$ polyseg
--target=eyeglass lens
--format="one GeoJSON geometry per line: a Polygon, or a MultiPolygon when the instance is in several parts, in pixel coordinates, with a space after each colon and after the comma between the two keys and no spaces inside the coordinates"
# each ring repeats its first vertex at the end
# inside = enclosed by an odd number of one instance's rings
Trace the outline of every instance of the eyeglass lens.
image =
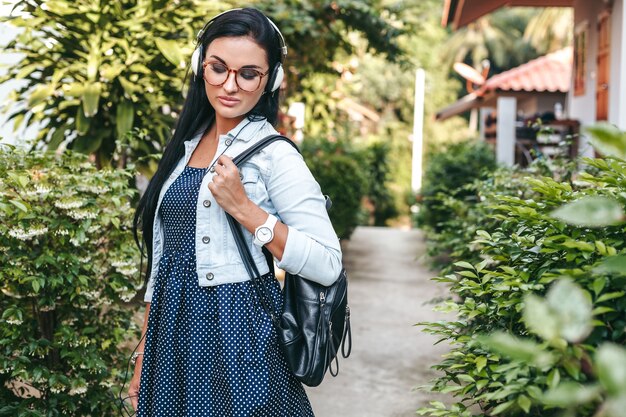
{"type": "Polygon", "coordinates": [[[208,83],[215,86],[222,86],[227,80],[231,71],[236,73],[235,80],[238,87],[242,90],[249,92],[256,91],[260,86],[263,74],[255,69],[247,68],[242,68],[238,70],[231,69],[222,63],[217,62],[207,63],[205,70],[205,78],[208,83]]]}

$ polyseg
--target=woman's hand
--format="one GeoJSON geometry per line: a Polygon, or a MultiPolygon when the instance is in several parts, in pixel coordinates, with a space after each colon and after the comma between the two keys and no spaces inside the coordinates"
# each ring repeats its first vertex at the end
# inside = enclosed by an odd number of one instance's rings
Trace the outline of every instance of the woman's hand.
{"type": "Polygon", "coordinates": [[[240,213],[245,212],[246,208],[251,202],[247,196],[244,189],[237,166],[233,163],[231,158],[225,155],[221,155],[216,162],[215,169],[215,173],[208,187],[216,201],[223,209],[237,219],[240,213]]]}
{"type": "Polygon", "coordinates": [[[128,393],[133,409],[137,412],[138,402],[138,398],[139,394],[141,373],[142,361],[142,356],[140,355],[137,359],[135,365],[133,376],[130,382],[128,393]]]}

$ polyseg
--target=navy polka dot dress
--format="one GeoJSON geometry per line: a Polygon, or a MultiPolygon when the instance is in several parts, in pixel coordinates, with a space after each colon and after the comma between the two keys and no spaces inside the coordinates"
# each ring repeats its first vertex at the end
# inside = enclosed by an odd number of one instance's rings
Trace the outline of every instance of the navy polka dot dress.
{"type": "MultiPolygon", "coordinates": [[[[302,385],[289,370],[280,349],[272,323],[262,307],[250,281],[206,287],[199,287],[197,278],[194,242],[196,207],[199,189],[205,170],[188,166],[165,193],[159,213],[162,217],[165,238],[163,254],[159,264],[148,322],[142,369],[137,416],[142,417],[284,417],[314,416],[310,404],[302,385]]],[[[264,278],[277,308],[282,305],[279,282],[268,273],[264,278]]]]}

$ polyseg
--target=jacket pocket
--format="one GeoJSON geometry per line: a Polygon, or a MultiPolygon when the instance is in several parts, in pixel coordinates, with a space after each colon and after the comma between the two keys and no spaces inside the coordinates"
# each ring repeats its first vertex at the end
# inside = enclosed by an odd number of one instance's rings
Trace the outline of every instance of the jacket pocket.
{"type": "Polygon", "coordinates": [[[258,191],[260,174],[258,170],[253,167],[243,166],[240,170],[240,177],[244,187],[244,189],[249,198],[256,203],[256,199],[258,195],[258,191]]]}

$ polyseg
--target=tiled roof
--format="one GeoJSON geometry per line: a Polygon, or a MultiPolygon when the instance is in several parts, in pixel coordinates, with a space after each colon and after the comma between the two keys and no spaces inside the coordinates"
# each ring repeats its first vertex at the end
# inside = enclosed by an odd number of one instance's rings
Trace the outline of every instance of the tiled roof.
{"type": "Polygon", "coordinates": [[[436,116],[436,120],[443,120],[473,108],[480,107],[487,100],[496,96],[498,92],[524,92],[531,93],[552,92],[567,93],[570,89],[573,59],[573,47],[568,47],[538,58],[520,66],[491,77],[478,89],[438,112],[436,116]]]}
{"type": "Polygon", "coordinates": [[[520,66],[491,77],[485,83],[477,92],[478,95],[483,95],[488,92],[495,91],[560,92],[566,93],[570,90],[573,55],[573,47],[568,47],[538,58],[520,66]]]}

